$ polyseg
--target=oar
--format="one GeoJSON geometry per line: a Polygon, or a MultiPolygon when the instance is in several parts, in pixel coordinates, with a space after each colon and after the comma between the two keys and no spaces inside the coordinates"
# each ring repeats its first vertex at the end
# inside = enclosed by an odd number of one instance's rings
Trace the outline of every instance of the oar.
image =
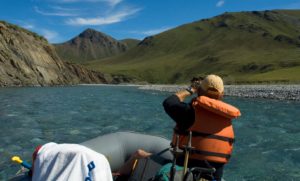
{"type": "Polygon", "coordinates": [[[190,131],[189,133],[188,142],[186,146],[185,147],[185,154],[184,165],[182,179],[183,181],[186,174],[188,166],[188,163],[190,151],[192,148],[191,141],[192,143],[192,132],[190,131]]]}
{"type": "Polygon", "coordinates": [[[32,167],[32,165],[25,161],[21,160],[22,159],[18,156],[13,156],[11,159],[12,161],[20,164],[24,167],[30,170],[32,167]]]}
{"type": "Polygon", "coordinates": [[[175,146],[172,150],[173,154],[173,158],[172,165],[170,171],[170,181],[174,181],[175,176],[176,172],[176,162],[177,156],[179,152],[178,153],[179,147],[179,136],[180,135],[176,134],[176,141],[175,139],[176,144],[175,146]]]}

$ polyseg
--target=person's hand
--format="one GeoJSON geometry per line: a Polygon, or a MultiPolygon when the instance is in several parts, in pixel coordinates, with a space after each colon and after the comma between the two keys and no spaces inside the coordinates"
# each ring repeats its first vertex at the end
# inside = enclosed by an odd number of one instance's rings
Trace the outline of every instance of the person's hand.
{"type": "Polygon", "coordinates": [[[200,87],[201,85],[201,81],[204,79],[202,77],[196,78],[194,77],[191,81],[191,87],[195,89],[196,92],[200,87]]]}
{"type": "Polygon", "coordinates": [[[196,90],[195,88],[191,86],[187,88],[186,87],[186,91],[188,91],[191,95],[197,92],[197,88],[196,90]]]}
{"type": "Polygon", "coordinates": [[[136,159],[144,158],[148,157],[152,155],[153,154],[145,151],[146,150],[139,149],[131,156],[136,159]]]}

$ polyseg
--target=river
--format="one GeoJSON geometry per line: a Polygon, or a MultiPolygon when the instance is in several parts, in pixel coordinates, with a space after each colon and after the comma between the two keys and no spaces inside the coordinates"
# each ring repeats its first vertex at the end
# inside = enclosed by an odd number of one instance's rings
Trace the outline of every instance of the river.
{"type": "MultiPolygon", "coordinates": [[[[135,86],[92,85],[92,86],[54,87],[8,88],[0,88],[0,180],[5,180],[18,171],[19,166],[10,162],[10,156],[19,155],[25,160],[30,161],[32,152],[37,145],[46,143],[51,141],[59,143],[79,143],[97,136],[108,133],[127,130],[162,136],[171,138],[174,123],[165,113],[162,106],[162,101],[172,93],[149,90],[142,90],[135,86]]],[[[225,101],[240,108],[243,116],[233,121],[236,138],[233,155],[230,162],[226,166],[224,172],[224,178],[229,181],[240,180],[300,180],[300,102],[251,98],[225,97],[225,101]]]]}

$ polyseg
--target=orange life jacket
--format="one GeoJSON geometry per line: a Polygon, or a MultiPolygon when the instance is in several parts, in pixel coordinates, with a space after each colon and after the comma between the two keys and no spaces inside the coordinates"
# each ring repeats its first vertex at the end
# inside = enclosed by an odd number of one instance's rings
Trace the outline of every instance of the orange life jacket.
{"type": "Polygon", "coordinates": [[[234,133],[231,121],[234,118],[236,118],[241,115],[240,111],[235,107],[221,101],[204,96],[199,96],[192,102],[195,112],[195,120],[192,126],[187,130],[181,130],[177,127],[175,127],[172,141],[172,145],[176,145],[176,134],[180,135],[179,136],[179,147],[183,149],[188,143],[189,132],[192,131],[192,149],[188,158],[198,160],[204,160],[223,163],[227,163],[231,155],[233,146],[234,138],[234,133]]]}

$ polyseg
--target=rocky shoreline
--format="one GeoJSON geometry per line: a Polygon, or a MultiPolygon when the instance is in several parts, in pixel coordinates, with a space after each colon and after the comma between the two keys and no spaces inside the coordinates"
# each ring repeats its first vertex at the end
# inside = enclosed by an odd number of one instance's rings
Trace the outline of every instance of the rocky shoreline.
{"type": "MultiPolygon", "coordinates": [[[[287,100],[300,101],[300,85],[287,85],[281,84],[283,85],[225,85],[225,96],[245,97],[248,98],[263,98],[268,99],[287,100]]],[[[139,89],[149,90],[153,90],[169,92],[175,92],[179,90],[183,89],[187,87],[187,85],[144,85],[139,87],[139,89]]]]}

